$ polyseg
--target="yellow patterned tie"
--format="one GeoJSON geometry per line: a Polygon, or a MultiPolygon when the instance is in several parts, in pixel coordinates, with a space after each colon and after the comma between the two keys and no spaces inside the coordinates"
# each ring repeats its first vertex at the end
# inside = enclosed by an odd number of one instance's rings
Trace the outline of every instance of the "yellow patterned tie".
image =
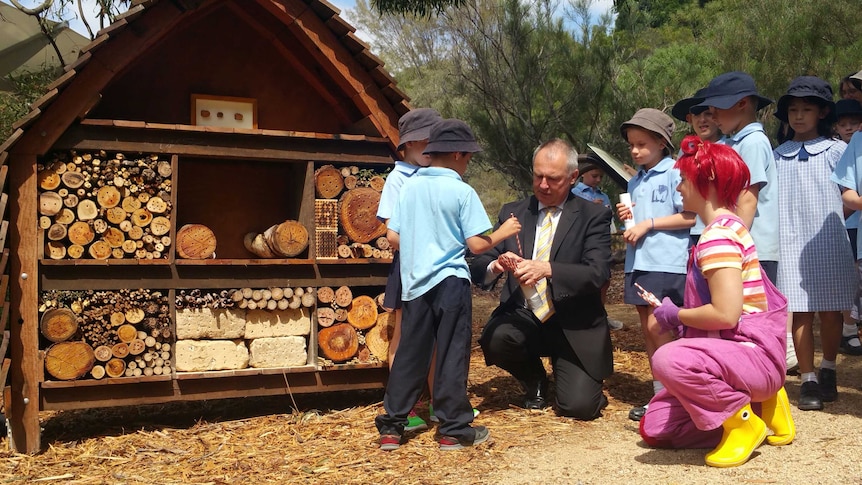
{"type": "MultiPolygon", "coordinates": [[[[540,261],[549,261],[550,252],[553,240],[553,230],[552,219],[558,208],[554,206],[550,206],[545,208],[546,213],[539,233],[535,260],[540,261]]],[[[533,309],[533,312],[537,318],[543,322],[547,321],[554,313],[554,309],[547,290],[548,283],[546,278],[543,278],[536,283],[535,289],[542,300],[541,305],[533,309]]]]}

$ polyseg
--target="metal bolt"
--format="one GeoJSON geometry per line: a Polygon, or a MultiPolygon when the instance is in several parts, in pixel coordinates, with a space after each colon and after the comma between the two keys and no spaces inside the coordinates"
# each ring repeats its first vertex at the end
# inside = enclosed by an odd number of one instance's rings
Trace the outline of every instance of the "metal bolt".
{"type": "Polygon", "coordinates": [[[21,279],[25,280],[28,279],[29,275],[26,273],[21,273],[21,279]]]}
{"type": "Polygon", "coordinates": [[[29,398],[25,397],[24,397],[23,401],[25,405],[28,404],[29,404],[29,398]]]}

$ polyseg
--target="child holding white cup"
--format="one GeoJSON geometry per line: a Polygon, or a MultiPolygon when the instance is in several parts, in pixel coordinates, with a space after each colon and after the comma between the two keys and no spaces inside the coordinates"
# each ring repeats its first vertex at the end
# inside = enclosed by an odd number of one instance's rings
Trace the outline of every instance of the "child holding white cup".
{"type": "MultiPolygon", "coordinates": [[[[628,142],[632,159],[640,169],[628,184],[628,193],[621,194],[617,211],[626,228],[623,237],[627,244],[625,271],[626,272],[624,302],[635,305],[639,315],[647,353],[650,358],[659,346],[672,340],[673,336],[662,331],[653,314],[653,307],[643,297],[638,285],[653,293],[660,299],[667,296],[678,305],[682,305],[689,243],[689,231],[696,221],[694,213],[683,211],[681,195],[675,189],[681,181],[679,171],[674,168],[672,137],[675,125],[672,118],[657,109],[645,108],[640,110],[628,121],[621,125],[621,135],[628,142]]],[[[646,412],[646,406],[640,406],[630,410],[629,419],[639,421],[646,412]]],[[[664,387],[659,381],[653,380],[653,389],[656,393],[664,387]]]]}

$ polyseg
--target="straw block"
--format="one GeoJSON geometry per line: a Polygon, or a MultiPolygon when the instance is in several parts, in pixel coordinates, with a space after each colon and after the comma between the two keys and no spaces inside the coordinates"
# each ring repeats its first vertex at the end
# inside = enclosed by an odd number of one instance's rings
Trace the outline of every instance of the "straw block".
{"type": "Polygon", "coordinates": [[[306,365],[307,361],[306,339],[302,337],[294,336],[288,337],[260,338],[251,341],[250,346],[250,356],[249,363],[251,367],[259,368],[272,367],[285,367],[306,365]]]}
{"type": "Polygon", "coordinates": [[[249,359],[249,353],[244,341],[240,340],[217,340],[209,341],[187,340],[178,340],[175,347],[176,370],[183,372],[244,369],[248,367],[249,359]]]}
{"type": "Polygon", "coordinates": [[[246,315],[245,334],[245,339],[253,339],[269,337],[302,336],[309,335],[311,328],[311,308],[306,308],[291,309],[274,311],[262,310],[249,310],[246,315]]]}
{"type": "Polygon", "coordinates": [[[183,309],[176,312],[176,331],[178,339],[234,339],[243,338],[245,333],[246,317],[246,311],[238,309],[219,309],[202,308],[198,309],[183,309]]]}

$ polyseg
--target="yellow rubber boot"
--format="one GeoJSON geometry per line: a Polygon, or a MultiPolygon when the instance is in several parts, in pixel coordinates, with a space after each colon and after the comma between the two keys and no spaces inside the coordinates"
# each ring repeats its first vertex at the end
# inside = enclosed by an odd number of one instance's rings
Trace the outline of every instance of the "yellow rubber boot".
{"type": "Polygon", "coordinates": [[[718,446],[706,455],[706,463],[711,466],[718,467],[733,467],[738,466],[746,462],[754,451],[764,440],[767,434],[767,428],[763,420],[753,413],[749,403],[723,423],[723,436],[718,446]]]}
{"type": "Polygon", "coordinates": [[[793,440],[795,436],[795,425],[791,413],[791,407],[785,389],[782,387],[773,397],[762,403],[762,418],[768,428],[773,431],[773,435],[767,437],[767,443],[774,446],[778,446],[790,444],[793,440]]]}

